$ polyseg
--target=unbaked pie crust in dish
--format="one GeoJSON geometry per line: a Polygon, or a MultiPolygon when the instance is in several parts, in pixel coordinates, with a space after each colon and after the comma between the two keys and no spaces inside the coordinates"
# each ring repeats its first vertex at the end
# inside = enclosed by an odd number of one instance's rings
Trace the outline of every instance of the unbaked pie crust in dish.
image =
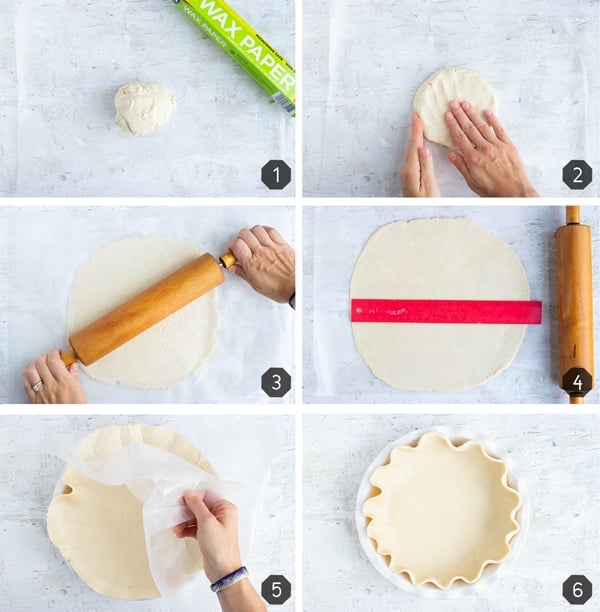
{"type": "MultiPolygon", "coordinates": [[[[64,558],[83,581],[96,592],[109,597],[130,600],[160,597],[159,592],[152,577],[147,555],[142,514],[142,504],[130,491],[126,485],[110,486],[97,482],[69,464],[62,477],[64,487],[62,493],[53,499],[48,509],[47,526],[50,539],[58,548],[64,558]]],[[[105,460],[133,443],[144,443],[173,454],[204,471],[216,476],[215,470],[195,445],[178,433],[162,427],[142,424],[106,426],[85,437],[79,444],[78,451],[83,458],[105,460]]],[[[188,575],[202,571],[202,559],[195,539],[187,538],[180,543],[184,547],[173,570],[188,575]]]]}
{"type": "Polygon", "coordinates": [[[388,462],[375,469],[370,479],[373,490],[362,507],[367,521],[366,531],[377,553],[383,556],[392,572],[405,575],[413,585],[447,589],[456,584],[471,584],[479,579],[487,566],[502,563],[511,552],[511,542],[519,530],[517,513],[521,505],[520,494],[508,484],[508,471],[505,462],[490,455],[481,443],[473,440],[457,443],[439,432],[426,432],[415,445],[397,446],[392,450],[388,462]]]}

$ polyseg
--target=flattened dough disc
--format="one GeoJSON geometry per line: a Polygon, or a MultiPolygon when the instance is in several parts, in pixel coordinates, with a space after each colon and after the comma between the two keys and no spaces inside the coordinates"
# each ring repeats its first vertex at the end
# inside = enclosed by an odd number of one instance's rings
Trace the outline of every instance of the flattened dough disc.
{"type": "Polygon", "coordinates": [[[478,113],[482,114],[483,110],[490,110],[497,114],[498,106],[497,99],[491,85],[480,75],[476,72],[456,67],[452,67],[439,70],[427,79],[418,89],[415,95],[413,103],[414,110],[420,115],[424,125],[424,132],[426,139],[453,149],[456,146],[448,129],[444,117],[449,108],[449,103],[453,100],[470,102],[478,113]]]}
{"type": "MultiPolygon", "coordinates": [[[[92,365],[82,367],[92,378],[107,383],[118,383],[135,388],[152,389],[173,386],[182,380],[191,372],[199,369],[215,349],[219,322],[215,291],[211,291],[120,347],[92,365]]],[[[144,238],[128,238],[110,244],[93,255],[77,273],[71,291],[68,312],[68,335],[77,331],[202,254],[194,244],[183,242],[176,243],[165,237],[148,237],[144,238]]]]}
{"type": "MultiPolygon", "coordinates": [[[[47,526],[50,539],[59,549],[62,555],[84,582],[95,591],[105,596],[130,600],[151,598],[160,596],[152,578],[148,564],[142,520],[142,505],[125,486],[109,486],[101,484],[69,465],[62,477],[66,491],[52,500],[48,510],[47,526]]],[[[216,476],[214,469],[198,448],[181,435],[165,428],[147,425],[107,426],[87,436],[80,444],[83,456],[89,455],[103,459],[136,442],[143,442],[174,454],[206,472],[216,476]]],[[[179,559],[181,565],[173,570],[192,573],[202,571],[202,559],[195,539],[187,539],[180,544],[185,548],[179,559]]]]}
{"type": "MultiPolygon", "coordinates": [[[[504,243],[483,227],[468,219],[460,218],[435,218],[392,223],[382,227],[370,237],[355,266],[350,287],[350,298],[398,299],[529,300],[530,292],[524,269],[516,254],[504,243]]],[[[525,332],[525,325],[479,324],[351,323],[356,347],[374,375],[395,388],[406,390],[449,392],[461,390],[484,383],[506,368],[517,353],[525,332]]]]}

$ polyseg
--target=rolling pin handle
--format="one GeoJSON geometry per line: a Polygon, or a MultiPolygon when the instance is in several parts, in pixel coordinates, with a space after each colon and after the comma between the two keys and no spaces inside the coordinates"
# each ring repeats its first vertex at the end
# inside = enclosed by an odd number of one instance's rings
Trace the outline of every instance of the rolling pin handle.
{"type": "Polygon", "coordinates": [[[566,207],[566,225],[579,224],[580,222],[580,206],[570,205],[566,207]]]}
{"type": "Polygon", "coordinates": [[[61,359],[67,367],[76,362],[78,359],[77,355],[73,349],[69,348],[61,352],[61,359]]]}
{"type": "Polygon", "coordinates": [[[227,251],[229,252],[223,254],[219,259],[220,264],[226,269],[228,269],[235,264],[237,260],[233,253],[231,251],[227,251]]]}

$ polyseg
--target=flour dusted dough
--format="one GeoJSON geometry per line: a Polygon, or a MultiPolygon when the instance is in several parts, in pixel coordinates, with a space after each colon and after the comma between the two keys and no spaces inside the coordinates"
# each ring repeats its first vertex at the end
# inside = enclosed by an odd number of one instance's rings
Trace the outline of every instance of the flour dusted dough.
{"type": "Polygon", "coordinates": [[[164,124],[169,120],[176,105],[175,97],[170,95],[163,85],[155,83],[133,82],[122,86],[117,92],[114,99],[116,114],[116,122],[124,131],[134,135],[141,136],[164,124]]]}
{"type": "Polygon", "coordinates": [[[370,480],[376,492],[364,503],[363,512],[370,520],[366,530],[380,555],[389,556],[389,568],[396,573],[406,573],[415,586],[430,583],[445,590],[458,580],[471,583],[478,579],[487,565],[502,562],[511,551],[510,540],[520,528],[515,518],[520,504],[520,495],[507,483],[507,468],[503,461],[491,457],[479,442],[469,441],[455,446],[446,436],[431,431],[421,437],[416,447],[402,446],[394,448],[387,464],[376,469],[370,480]]]}
{"type": "MultiPolygon", "coordinates": [[[[127,486],[109,486],[98,483],[69,465],[62,478],[65,485],[64,493],[53,499],[48,510],[47,527],[50,538],[73,569],[90,588],[105,596],[130,600],[156,597],[160,595],[153,581],[148,564],[142,520],[142,505],[130,492],[127,486]]],[[[146,425],[107,426],[87,436],[80,444],[82,456],[106,459],[132,443],[143,442],[174,454],[206,472],[216,476],[213,468],[197,447],[179,434],[162,427],[146,425]]],[[[179,564],[174,570],[178,572],[195,573],[202,570],[202,560],[196,540],[186,539],[180,542],[182,553],[179,557],[179,564]]]]}
{"type": "MultiPolygon", "coordinates": [[[[82,367],[92,378],[107,383],[118,383],[132,387],[150,389],[172,386],[184,379],[189,373],[200,368],[215,349],[219,322],[215,291],[206,294],[91,365],[82,367]]],[[[115,242],[97,252],[77,273],[72,287],[68,310],[68,334],[74,333],[202,254],[192,243],[175,242],[163,237],[129,238],[115,242]]]]}
{"type": "Polygon", "coordinates": [[[420,116],[424,124],[424,132],[426,139],[450,148],[456,147],[445,121],[445,114],[449,109],[449,103],[453,100],[460,102],[469,101],[480,114],[485,110],[490,110],[497,114],[498,102],[490,84],[476,72],[456,67],[441,69],[433,74],[420,86],[415,95],[413,105],[415,110],[420,116]]]}
{"type": "MultiPolygon", "coordinates": [[[[435,218],[392,223],[380,228],[370,237],[355,266],[350,287],[350,298],[418,299],[529,300],[530,292],[524,269],[515,253],[505,243],[468,218],[435,218]]],[[[405,390],[457,391],[483,383],[505,369],[516,355],[525,333],[525,325],[426,324],[390,323],[353,323],[352,328],[356,347],[374,375],[393,387],[405,390]]]]}

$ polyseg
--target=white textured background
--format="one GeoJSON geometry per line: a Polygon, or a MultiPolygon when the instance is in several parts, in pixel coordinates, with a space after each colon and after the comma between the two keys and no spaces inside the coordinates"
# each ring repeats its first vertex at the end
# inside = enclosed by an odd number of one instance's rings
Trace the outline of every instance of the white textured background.
{"type": "MultiPolygon", "coordinates": [[[[557,196],[571,193],[562,180],[562,168],[570,159],[585,159],[597,174],[599,163],[599,4],[597,0],[543,0],[491,2],[472,0],[332,0],[326,4],[317,0],[304,0],[304,38],[304,192],[311,196],[401,196],[399,171],[404,155],[414,93],[423,81],[440,68],[456,65],[478,71],[492,84],[499,100],[499,118],[522,154],[528,173],[542,195],[557,196]]],[[[443,196],[472,195],[460,175],[446,159],[447,149],[432,144],[437,174],[443,196]]],[[[584,191],[574,192],[588,196],[599,194],[598,179],[584,191]]]]}
{"type": "MultiPolygon", "coordinates": [[[[8,296],[0,296],[0,315],[3,299],[8,299],[8,326],[0,324],[0,359],[4,351],[7,367],[0,376],[0,402],[27,402],[21,381],[21,372],[26,363],[55,347],[66,348],[66,329],[67,305],[72,283],[77,270],[99,249],[116,240],[132,236],[165,236],[175,241],[188,241],[217,257],[227,250],[227,244],[242,228],[260,224],[275,226],[289,243],[294,243],[294,213],[291,207],[268,206],[136,207],[0,207],[0,228],[8,228],[6,252],[0,256],[0,285],[7,282],[8,296]]],[[[294,388],[283,398],[270,399],[260,388],[260,377],[269,367],[284,367],[293,377],[294,311],[286,304],[278,304],[257,294],[243,281],[227,272],[225,282],[216,289],[220,323],[215,351],[199,370],[174,387],[160,390],[139,390],[92,381],[84,372],[80,374],[89,401],[94,403],[217,402],[291,402],[294,396],[294,388]]]]}
{"type": "MultiPolygon", "coordinates": [[[[571,606],[562,598],[561,585],[572,574],[585,574],[597,590],[600,579],[600,488],[600,415],[551,416],[547,415],[408,415],[304,416],[304,505],[304,612],[400,610],[414,612],[465,612],[531,610],[565,610],[571,606]],[[435,601],[422,599],[397,589],[377,572],[361,549],[354,522],[354,512],[358,487],[370,463],[386,445],[413,430],[442,425],[466,428],[493,438],[508,452],[528,489],[530,505],[529,533],[515,562],[479,593],[457,601],[435,601]]],[[[583,609],[598,610],[596,593],[583,609]]]]}
{"type": "MultiPolygon", "coordinates": [[[[558,388],[556,310],[555,229],[565,223],[564,206],[540,207],[508,206],[444,207],[370,207],[305,207],[303,225],[304,247],[304,362],[304,400],[308,402],[397,402],[406,403],[467,402],[471,403],[568,402],[567,394],[558,388]],[[394,221],[436,217],[468,217],[484,226],[513,249],[523,264],[531,289],[531,299],[543,301],[543,324],[529,326],[519,352],[509,367],[487,383],[461,392],[445,393],[398,391],[375,378],[355,348],[349,316],[349,286],[355,263],[371,234],[383,225],[394,221]]],[[[592,226],[594,279],[595,347],[600,346],[600,303],[598,262],[600,258],[600,208],[583,206],[581,210],[582,223],[592,226]]],[[[587,395],[586,401],[598,402],[600,392],[597,388],[587,395]]]]}
{"type": "MultiPolygon", "coordinates": [[[[280,429],[282,448],[273,461],[270,475],[263,498],[257,509],[256,527],[252,550],[244,562],[248,567],[253,584],[260,590],[260,584],[269,574],[284,574],[293,584],[294,572],[294,448],[293,417],[211,416],[196,417],[52,416],[4,417],[0,420],[0,460],[5,469],[0,471],[0,567],[2,575],[0,582],[0,610],[7,612],[38,612],[42,610],[58,610],[62,612],[91,611],[95,612],[135,610],[139,611],[168,612],[165,604],[159,600],[125,602],[100,596],[87,587],[71,569],[48,538],[46,527],[46,513],[55,486],[64,468],[64,463],[39,449],[45,437],[59,433],[85,433],[103,426],[133,422],[160,425],[175,430],[201,445],[203,425],[221,425],[223,446],[227,446],[227,431],[229,427],[246,427],[250,436],[255,426],[268,420],[280,429]]],[[[285,611],[293,610],[293,596],[281,609],[285,611]]]]}
{"type": "MultiPolygon", "coordinates": [[[[268,94],[169,0],[100,0],[74,3],[49,0],[44,2],[0,0],[2,23],[0,43],[0,195],[69,196],[276,196],[293,194],[293,183],[281,191],[269,191],[260,180],[260,169],[269,159],[284,159],[293,169],[295,120],[270,100],[268,94]],[[177,99],[177,109],[168,124],[141,138],[128,135],[115,125],[113,96],[121,85],[137,80],[163,83],[177,99]]],[[[293,64],[294,58],[294,1],[236,0],[234,9],[293,64]]]]}

